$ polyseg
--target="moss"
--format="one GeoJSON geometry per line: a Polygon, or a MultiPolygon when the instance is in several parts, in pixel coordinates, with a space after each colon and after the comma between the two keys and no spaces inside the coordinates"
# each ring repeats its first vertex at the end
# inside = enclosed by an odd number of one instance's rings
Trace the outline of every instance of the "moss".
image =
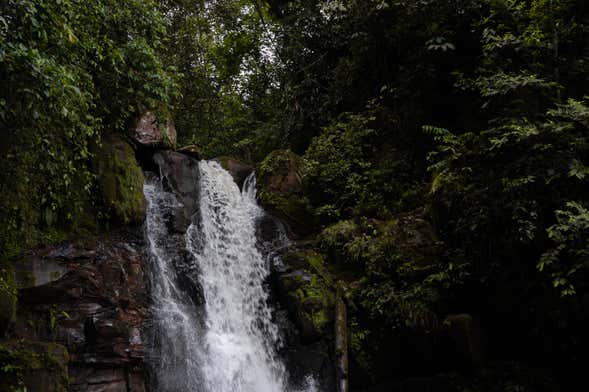
{"type": "Polygon", "coordinates": [[[256,173],[258,188],[258,198],[262,206],[278,217],[288,222],[295,233],[306,234],[315,226],[315,218],[309,201],[303,192],[302,175],[302,158],[288,150],[276,150],[269,154],[257,168],[256,173]]]}
{"type": "Polygon", "coordinates": [[[231,159],[227,156],[223,156],[216,158],[216,159],[224,169],[228,171],[229,169],[229,159],[231,159]]]}
{"type": "Polygon", "coordinates": [[[143,222],[146,206],[142,189],[143,185],[143,174],[135,158],[134,152],[129,144],[116,135],[110,135],[103,143],[96,157],[96,162],[100,188],[104,204],[110,216],[110,220],[117,224],[131,224],[143,222]]]}
{"type": "Polygon", "coordinates": [[[279,217],[295,225],[294,229],[297,231],[313,223],[313,215],[307,199],[303,197],[295,196],[285,196],[276,192],[261,190],[258,194],[258,198],[262,206],[279,217]]]}
{"type": "Polygon", "coordinates": [[[36,342],[21,340],[0,343],[0,389],[8,391],[37,390],[41,387],[54,391],[68,391],[68,370],[67,366],[69,359],[68,353],[65,347],[57,343],[36,342]]]}
{"type": "Polygon", "coordinates": [[[301,158],[289,150],[275,150],[266,157],[259,166],[257,171],[259,179],[262,182],[270,176],[282,175],[283,176],[288,174],[289,166],[294,163],[298,165],[301,158]]]}
{"type": "Polygon", "coordinates": [[[333,281],[324,265],[322,257],[318,253],[311,251],[298,254],[306,261],[306,270],[310,276],[309,280],[301,282],[297,289],[290,293],[293,298],[300,306],[300,316],[304,322],[309,322],[314,330],[315,334],[327,334],[330,330],[330,326],[333,320],[333,315],[335,303],[335,295],[333,287],[333,281]]]}

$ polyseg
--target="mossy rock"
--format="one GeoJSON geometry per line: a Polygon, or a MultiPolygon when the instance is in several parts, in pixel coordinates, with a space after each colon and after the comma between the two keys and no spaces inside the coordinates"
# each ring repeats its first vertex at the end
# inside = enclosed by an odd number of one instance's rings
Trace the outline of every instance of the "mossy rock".
{"type": "Polygon", "coordinates": [[[335,301],[335,292],[332,279],[324,265],[324,261],[318,253],[311,251],[304,251],[292,255],[289,257],[298,259],[296,263],[303,268],[281,276],[281,286],[286,295],[286,305],[299,327],[302,340],[306,342],[312,342],[332,335],[335,301]]]}
{"type": "Polygon", "coordinates": [[[0,343],[0,391],[14,391],[25,390],[43,392],[67,392],[69,383],[68,372],[68,366],[69,357],[67,349],[60,344],[43,342],[36,342],[23,340],[0,343]]]}
{"type": "Polygon", "coordinates": [[[131,125],[131,132],[135,141],[141,146],[153,148],[175,148],[177,141],[177,133],[174,122],[170,112],[162,106],[153,110],[145,112],[134,121],[131,125]]]}
{"type": "Polygon", "coordinates": [[[110,134],[103,140],[102,144],[96,153],[96,169],[98,176],[98,182],[102,195],[104,206],[112,223],[124,225],[141,223],[144,219],[146,207],[146,203],[143,193],[143,185],[144,179],[142,171],[138,164],[132,147],[117,134],[110,134]]]}
{"type": "Polygon", "coordinates": [[[394,274],[406,279],[417,280],[421,279],[432,271],[438,264],[443,248],[443,244],[438,238],[432,226],[423,216],[423,211],[418,210],[411,213],[399,215],[386,221],[372,219],[340,221],[324,229],[317,237],[319,248],[325,254],[341,268],[355,270],[369,269],[377,273],[394,274]]]}
{"type": "Polygon", "coordinates": [[[302,158],[289,150],[275,150],[268,155],[257,168],[257,176],[258,184],[267,191],[277,193],[286,196],[295,194],[299,194],[303,191],[302,178],[302,172],[303,162],[302,158]]]}
{"type": "Polygon", "coordinates": [[[287,222],[294,232],[300,234],[308,234],[312,229],[315,221],[309,201],[305,195],[302,180],[302,158],[288,150],[275,150],[267,156],[257,169],[258,198],[262,206],[275,215],[287,222]]]}
{"type": "Polygon", "coordinates": [[[4,335],[9,326],[14,320],[17,304],[17,290],[13,270],[7,267],[5,268],[0,268],[0,338],[4,335]]]}

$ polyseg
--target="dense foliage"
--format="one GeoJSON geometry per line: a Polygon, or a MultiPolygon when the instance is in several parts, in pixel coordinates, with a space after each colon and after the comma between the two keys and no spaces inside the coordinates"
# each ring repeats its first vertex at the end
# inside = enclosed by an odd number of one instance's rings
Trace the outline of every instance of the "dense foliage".
{"type": "Polygon", "coordinates": [[[0,118],[3,133],[0,146],[0,182],[2,189],[0,248],[3,255],[40,240],[59,238],[54,228],[87,225],[96,220],[86,210],[94,203],[93,190],[95,179],[91,164],[92,146],[100,142],[101,134],[111,132],[124,132],[131,117],[144,109],[167,104],[175,92],[174,78],[159,57],[165,30],[164,20],[154,1],[131,1],[122,3],[108,0],[77,1],[11,0],[0,4],[0,77],[2,81],[0,96],[0,118]]]}
{"type": "MultiPolygon", "coordinates": [[[[4,133],[0,145],[1,218],[0,248],[4,256],[37,242],[61,238],[63,232],[83,229],[97,219],[87,217],[88,210],[110,213],[95,197],[97,165],[93,160],[103,135],[123,132],[134,115],[147,108],[172,108],[181,144],[195,144],[205,157],[231,155],[258,165],[262,185],[277,169],[271,163],[285,156],[303,185],[282,198],[263,188],[260,200],[313,227],[304,231],[346,297],[350,319],[353,388],[362,388],[404,378],[439,375],[455,390],[522,391],[565,390],[583,375],[578,364],[589,344],[585,331],[589,325],[588,278],[589,236],[589,92],[589,3],[582,0],[239,0],[83,1],[7,0],[0,5],[0,119],[4,133]],[[447,362],[448,348],[436,340],[458,312],[480,320],[486,340],[486,363],[473,359],[468,366],[447,362]],[[391,359],[391,352],[404,357],[391,359]]],[[[13,290],[0,275],[3,291],[13,290]]]]}

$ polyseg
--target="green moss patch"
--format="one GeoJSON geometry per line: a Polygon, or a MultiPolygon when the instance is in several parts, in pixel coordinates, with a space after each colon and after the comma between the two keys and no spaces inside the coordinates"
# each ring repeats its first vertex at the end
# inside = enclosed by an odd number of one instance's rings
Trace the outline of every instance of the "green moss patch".
{"type": "Polygon", "coordinates": [[[42,390],[49,390],[59,392],[64,392],[68,390],[68,369],[67,365],[69,358],[66,348],[59,344],[21,340],[0,343],[0,391],[11,391],[42,390]]]}
{"type": "Polygon", "coordinates": [[[103,142],[96,155],[96,165],[99,186],[101,191],[105,207],[111,221],[117,224],[134,224],[143,222],[146,205],[142,189],[144,179],[143,174],[135,158],[134,152],[130,145],[124,141],[117,135],[109,135],[103,142]]]}
{"type": "Polygon", "coordinates": [[[335,301],[335,292],[333,288],[333,282],[327,270],[324,266],[322,257],[314,251],[307,251],[297,255],[306,262],[305,272],[307,273],[307,279],[298,279],[296,288],[288,293],[291,298],[297,305],[299,321],[303,324],[303,328],[309,329],[308,333],[313,336],[321,336],[329,335],[333,321],[335,301]]]}

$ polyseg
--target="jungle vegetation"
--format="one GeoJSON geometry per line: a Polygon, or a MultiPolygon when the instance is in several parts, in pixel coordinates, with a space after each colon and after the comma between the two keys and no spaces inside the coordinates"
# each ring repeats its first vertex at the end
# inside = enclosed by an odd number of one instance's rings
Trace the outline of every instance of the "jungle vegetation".
{"type": "MultiPolygon", "coordinates": [[[[379,384],[391,377],[387,361],[399,344],[388,339],[392,331],[428,331],[443,322],[445,315],[462,311],[480,319],[485,337],[487,363],[483,369],[457,372],[454,366],[407,357],[400,369],[406,377],[443,373],[458,391],[565,391],[583,378],[583,357],[589,347],[589,86],[589,3],[583,0],[84,0],[5,0],[0,3],[0,194],[0,246],[1,268],[9,269],[9,258],[30,246],[103,230],[114,223],[97,192],[96,154],[108,134],[126,135],[132,117],[152,107],[174,114],[180,145],[196,144],[205,158],[229,155],[259,165],[274,150],[289,150],[303,158],[302,175],[308,207],[313,216],[312,236],[338,278],[350,284],[353,384],[358,388],[379,384]],[[427,221],[435,229],[435,261],[419,259],[414,248],[399,239],[399,224],[417,218],[427,221]]],[[[0,290],[11,290],[0,276],[0,290]]]]}

